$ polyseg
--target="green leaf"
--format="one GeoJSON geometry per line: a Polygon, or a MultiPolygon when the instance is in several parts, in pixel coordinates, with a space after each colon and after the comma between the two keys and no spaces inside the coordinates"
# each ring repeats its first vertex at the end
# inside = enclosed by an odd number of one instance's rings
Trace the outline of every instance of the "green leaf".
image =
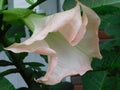
{"type": "Polygon", "coordinates": [[[22,87],[17,89],[15,90],[29,90],[29,89],[25,87],[22,87]]]}
{"type": "Polygon", "coordinates": [[[63,5],[63,9],[66,10],[73,8],[76,4],[75,0],[65,0],[63,5]]]}
{"type": "Polygon", "coordinates": [[[15,25],[11,26],[11,27],[7,32],[6,31],[5,38],[7,45],[10,45],[15,42],[20,42],[21,37],[25,37],[26,35],[25,31],[25,27],[22,25],[15,25]]]}
{"type": "Polygon", "coordinates": [[[83,90],[102,90],[103,84],[105,80],[107,73],[106,71],[96,71],[98,72],[92,71],[94,72],[88,72],[84,75],[82,76],[83,90]]]}
{"type": "Polygon", "coordinates": [[[120,48],[116,47],[116,51],[115,49],[110,51],[102,50],[101,52],[103,56],[103,59],[102,60],[94,59],[92,63],[92,65],[93,69],[98,70],[105,70],[103,69],[108,70],[110,70],[116,68],[120,68],[120,48]]]}
{"type": "MultiPolygon", "coordinates": [[[[120,6],[120,0],[81,0],[79,1],[86,5],[92,8],[98,7],[106,5],[111,5],[119,4],[120,6]]],[[[66,10],[74,7],[76,3],[75,0],[65,0],[63,7],[64,10],[66,10]]],[[[118,6],[119,5],[117,5],[117,6],[118,6]]]]}
{"type": "Polygon", "coordinates": [[[18,58],[18,60],[24,60],[24,57],[25,59],[27,55],[28,57],[28,53],[24,52],[25,53],[14,53],[15,58],[18,58]]]}
{"type": "Polygon", "coordinates": [[[88,6],[93,8],[94,7],[98,7],[106,5],[111,5],[118,4],[119,3],[120,5],[120,0],[90,0],[92,1],[86,0],[80,0],[80,1],[88,6]]]}
{"type": "Polygon", "coordinates": [[[11,24],[15,24],[20,25],[18,24],[23,24],[22,18],[23,19],[32,13],[35,13],[31,10],[22,8],[12,8],[14,9],[4,10],[3,13],[4,16],[3,21],[5,21],[11,24]]]}
{"type": "Polygon", "coordinates": [[[16,69],[11,69],[1,72],[0,73],[0,77],[2,77],[6,75],[14,73],[18,73],[18,70],[16,69]]]}
{"type": "Polygon", "coordinates": [[[100,16],[104,17],[104,15],[114,15],[112,14],[116,15],[114,14],[120,14],[120,8],[116,7],[112,5],[105,5],[107,6],[103,6],[95,8],[94,7],[95,12],[100,16]]]}
{"type": "Polygon", "coordinates": [[[39,55],[46,61],[44,62],[48,63],[48,56],[46,55],[39,55]]]}
{"type": "Polygon", "coordinates": [[[0,0],[0,10],[2,10],[4,5],[4,0],[0,0]]]}
{"type": "Polygon", "coordinates": [[[40,69],[42,68],[38,67],[34,68],[28,67],[26,67],[25,71],[26,69],[26,73],[28,73],[28,76],[26,77],[30,78],[30,81],[33,80],[33,82],[35,78],[39,78],[45,75],[45,72],[40,69]]]}
{"type": "Polygon", "coordinates": [[[6,78],[2,77],[1,79],[0,77],[0,90],[16,90],[14,87],[6,78]]]}
{"type": "Polygon", "coordinates": [[[112,76],[110,77],[106,77],[106,79],[103,86],[102,90],[120,90],[120,77],[116,76],[112,76]]]}
{"type": "Polygon", "coordinates": [[[10,62],[5,60],[0,60],[0,66],[5,66],[14,65],[10,62]]]}
{"type": "Polygon", "coordinates": [[[111,37],[116,39],[120,39],[120,29],[119,31],[120,25],[119,26],[120,22],[119,19],[120,19],[119,15],[120,17],[120,8],[112,6],[102,6],[98,8],[96,8],[94,9],[98,15],[99,15],[101,19],[101,23],[100,28],[101,30],[105,30],[107,35],[111,37]]]}
{"type": "Polygon", "coordinates": [[[44,2],[45,1],[47,0],[37,0],[35,3],[28,7],[28,9],[32,10],[33,9],[37,6],[44,2]]]}
{"type": "Polygon", "coordinates": [[[43,66],[41,67],[46,66],[44,64],[36,62],[26,62],[23,64],[28,65],[31,67],[40,67],[43,66]]]}
{"type": "Polygon", "coordinates": [[[35,3],[35,1],[33,0],[24,0],[28,3],[31,4],[31,5],[35,3]]]}
{"type": "Polygon", "coordinates": [[[12,57],[11,59],[11,54],[13,58],[14,57],[16,60],[17,62],[17,59],[20,63],[22,61],[23,63],[24,58],[29,54],[27,53],[16,53],[5,51],[6,55],[8,56],[9,60],[13,62],[14,61],[12,57]],[[20,60],[21,60],[21,61],[20,62],[20,60]]]}
{"type": "Polygon", "coordinates": [[[107,35],[110,35],[108,36],[113,37],[117,39],[120,39],[120,14],[116,14],[114,15],[108,15],[104,16],[103,20],[102,21],[104,24],[103,29],[106,31],[107,35]]]}
{"type": "Polygon", "coordinates": [[[120,46],[120,39],[111,39],[113,40],[108,40],[104,42],[104,43],[100,45],[101,50],[105,50],[108,51],[115,50],[113,49],[117,46],[120,46]]]}
{"type": "Polygon", "coordinates": [[[3,46],[0,42],[0,53],[3,49],[3,46]]]}

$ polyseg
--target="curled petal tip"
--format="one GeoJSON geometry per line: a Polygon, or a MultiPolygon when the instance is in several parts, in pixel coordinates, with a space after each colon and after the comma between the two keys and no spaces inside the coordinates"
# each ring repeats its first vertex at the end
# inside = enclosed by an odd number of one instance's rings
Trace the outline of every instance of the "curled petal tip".
{"type": "Polygon", "coordinates": [[[99,59],[102,59],[103,57],[100,53],[99,59]]]}
{"type": "Polygon", "coordinates": [[[34,81],[40,83],[48,81],[48,78],[46,77],[41,77],[43,78],[35,79],[34,77],[34,81]]]}

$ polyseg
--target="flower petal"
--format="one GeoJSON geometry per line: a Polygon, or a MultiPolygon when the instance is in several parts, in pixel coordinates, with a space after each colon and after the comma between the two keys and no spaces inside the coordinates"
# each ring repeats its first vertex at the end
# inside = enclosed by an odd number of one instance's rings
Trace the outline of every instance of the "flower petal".
{"type": "Polygon", "coordinates": [[[78,3],[76,6],[77,7],[75,7],[72,9],[59,13],[45,17],[41,18],[41,15],[39,19],[37,15],[37,19],[35,16],[36,15],[30,15],[27,19],[23,20],[28,24],[28,27],[29,25],[32,30],[33,29],[35,29],[31,31],[35,31],[34,32],[31,39],[30,39],[23,43],[28,44],[30,44],[37,40],[42,40],[46,37],[48,33],[53,32],[59,31],[70,44],[73,44],[71,43],[72,41],[75,37],[78,32],[79,32],[81,25],[82,22],[80,12],[80,7],[78,3]],[[33,26],[32,28],[31,27],[32,26],[33,26]],[[31,24],[32,22],[32,25],[31,24]]]}
{"type": "MultiPolygon", "coordinates": [[[[76,48],[71,46],[59,33],[53,33],[49,34],[47,38],[46,39],[46,40],[49,44],[50,47],[57,52],[56,55],[57,56],[56,60],[51,60],[51,61],[54,65],[54,67],[52,67],[51,72],[49,68],[48,70],[45,76],[41,78],[36,80],[38,82],[51,85],[58,83],[64,78],[71,75],[75,75],[78,74],[83,75],[86,71],[91,70],[92,70],[90,63],[91,63],[92,58],[87,56],[88,55],[86,55],[81,51],[80,51],[76,48]]],[[[48,67],[50,68],[51,66],[48,67]]]]}
{"type": "Polygon", "coordinates": [[[88,19],[85,13],[86,12],[83,12],[82,19],[82,23],[79,29],[79,31],[71,42],[72,46],[74,46],[78,44],[83,38],[86,32],[86,28],[88,21],[88,19]]]}
{"type": "Polygon", "coordinates": [[[97,57],[101,59],[102,57],[99,50],[99,41],[98,34],[98,30],[100,23],[100,19],[95,12],[91,9],[80,3],[84,12],[85,12],[88,18],[87,30],[85,36],[84,37],[79,43],[76,47],[81,50],[88,55],[92,57],[97,57]]]}
{"type": "Polygon", "coordinates": [[[76,36],[77,32],[79,32],[81,24],[81,21],[80,8],[78,3],[73,9],[63,12],[52,15],[46,17],[40,16],[42,15],[38,16],[39,15],[32,14],[23,20],[25,21],[25,22],[32,31],[34,31],[31,37],[27,40],[21,43],[20,44],[16,43],[4,49],[10,50],[14,52],[33,52],[33,49],[36,49],[38,45],[39,47],[42,45],[39,46],[39,44],[42,44],[42,42],[46,42],[42,40],[45,39],[48,34],[48,33],[52,32],[56,32],[57,31],[61,33],[68,41],[69,42],[73,41],[72,40],[70,40],[76,36]],[[71,39],[69,39],[70,37],[71,39]],[[17,49],[18,47],[18,51],[17,49]],[[24,48],[21,48],[22,47],[24,48]]]}

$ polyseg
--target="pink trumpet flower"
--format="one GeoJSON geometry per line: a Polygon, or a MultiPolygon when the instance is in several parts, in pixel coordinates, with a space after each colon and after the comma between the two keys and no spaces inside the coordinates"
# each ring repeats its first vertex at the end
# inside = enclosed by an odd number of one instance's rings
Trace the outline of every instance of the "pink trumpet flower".
{"type": "Polygon", "coordinates": [[[21,43],[16,43],[4,49],[12,51],[16,53],[25,52],[31,52],[44,55],[47,55],[49,60],[48,65],[48,69],[45,75],[39,79],[35,80],[37,82],[46,84],[51,85],[58,83],[64,78],[68,76],[79,74],[82,75],[88,71],[88,70],[92,70],[91,66],[91,62],[93,57],[99,58],[101,59],[102,57],[99,50],[99,49],[98,28],[100,23],[100,20],[96,13],[92,10],[79,2],[77,2],[76,6],[73,8],[69,10],[51,15],[50,16],[42,17],[38,15],[34,14],[32,14],[25,18],[24,20],[26,24],[33,32],[32,36],[27,40],[21,43]],[[82,9],[83,10],[81,15],[80,5],[82,9]]]}

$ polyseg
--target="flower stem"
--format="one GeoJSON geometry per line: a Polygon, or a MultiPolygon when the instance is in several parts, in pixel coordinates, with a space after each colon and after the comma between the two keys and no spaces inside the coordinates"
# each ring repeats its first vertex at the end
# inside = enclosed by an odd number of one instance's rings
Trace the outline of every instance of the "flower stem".
{"type": "Polygon", "coordinates": [[[37,0],[37,2],[36,2],[27,8],[29,9],[33,9],[40,4],[45,1],[47,0],[37,0]]]}

